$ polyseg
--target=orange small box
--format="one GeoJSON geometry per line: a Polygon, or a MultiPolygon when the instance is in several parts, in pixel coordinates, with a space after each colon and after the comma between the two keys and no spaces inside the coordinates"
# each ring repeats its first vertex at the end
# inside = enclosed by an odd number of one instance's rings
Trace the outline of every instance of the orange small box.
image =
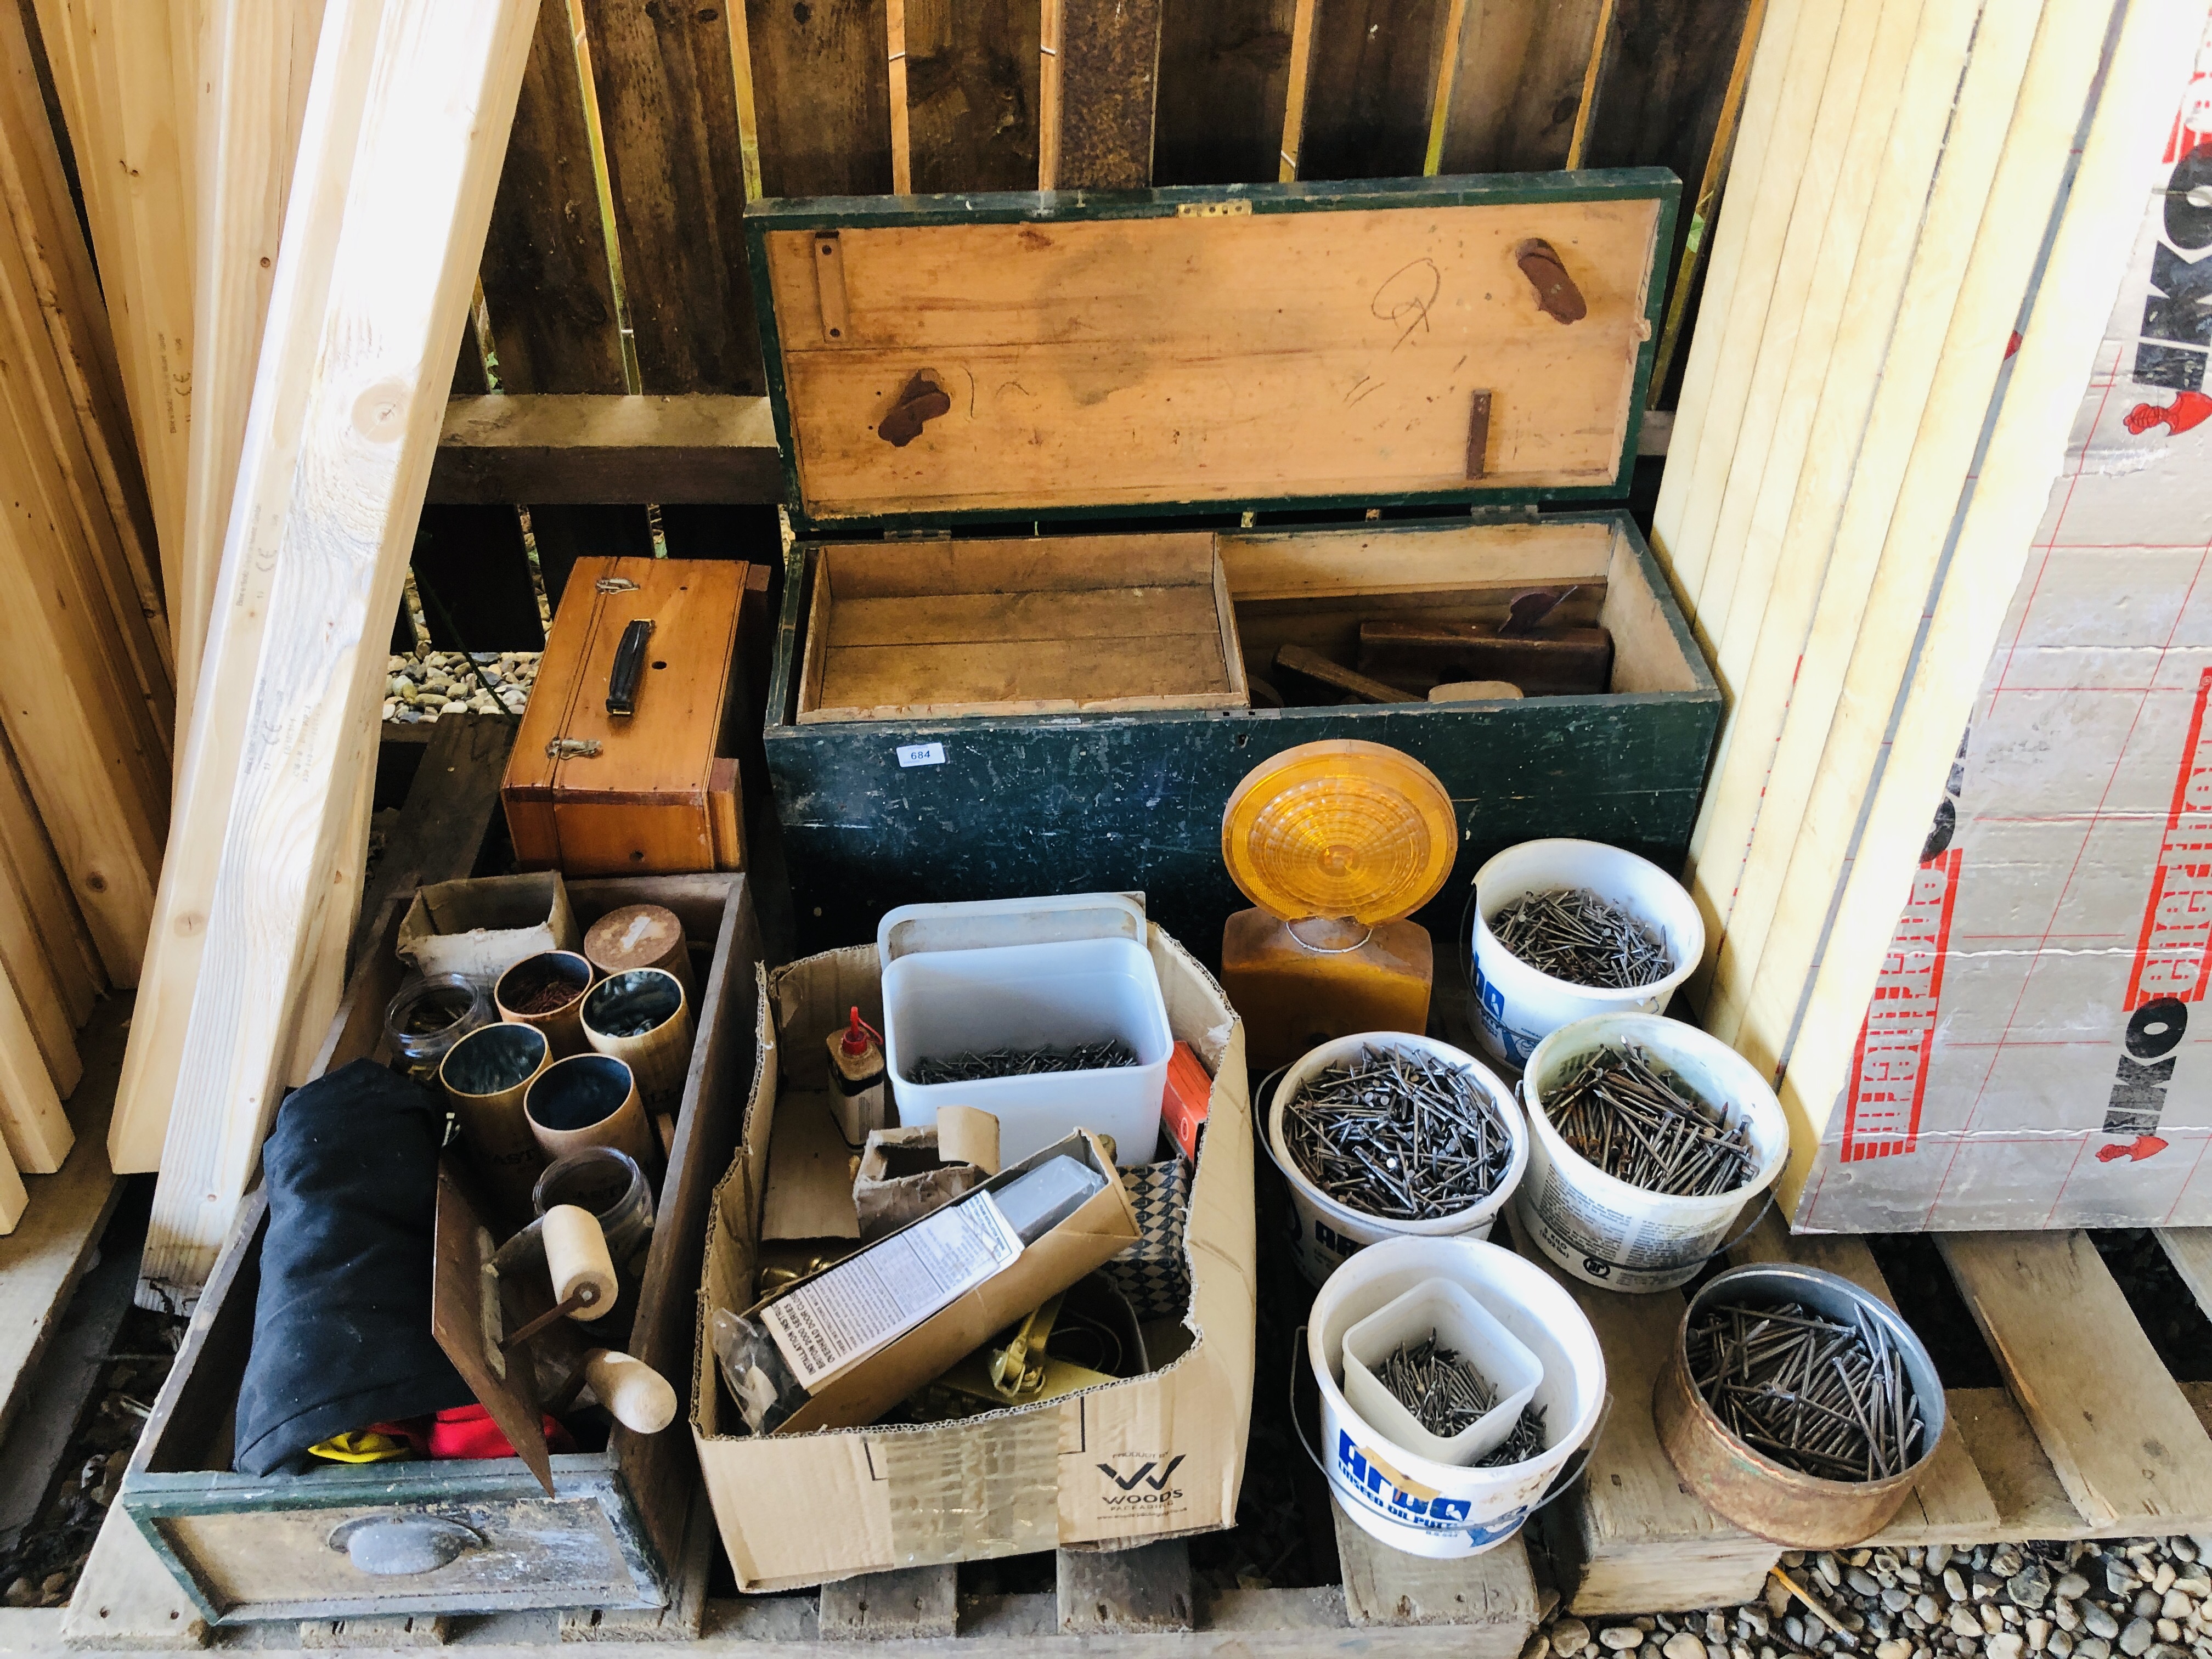
{"type": "Polygon", "coordinates": [[[1170,1053],[1162,1105],[1162,1122],[1188,1159],[1196,1162],[1199,1132],[1206,1118],[1212,1080],[1188,1042],[1177,1041],[1170,1053]]]}

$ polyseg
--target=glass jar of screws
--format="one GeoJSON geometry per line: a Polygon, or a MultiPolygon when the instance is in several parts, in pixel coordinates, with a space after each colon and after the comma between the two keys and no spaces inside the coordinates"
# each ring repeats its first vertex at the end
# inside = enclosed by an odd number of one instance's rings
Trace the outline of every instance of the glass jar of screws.
{"type": "Polygon", "coordinates": [[[1841,1548],[1878,1531],[1891,1519],[1928,1463],[1942,1431],[1946,1402],[1932,1363],[1916,1335],[1884,1303],[1840,1276],[1792,1264],[1770,1264],[1720,1273],[1691,1298],[1655,1397],[1655,1419],[1663,1446],[1685,1482],[1717,1512],[1759,1535],[1806,1548],[1841,1548]]]}
{"type": "Polygon", "coordinates": [[[1313,1049],[1285,1072],[1269,1109],[1268,1150],[1288,1183],[1300,1231],[1295,1251],[1302,1273],[1316,1285],[1359,1246],[1398,1234],[1485,1237],[1528,1164],[1527,1123],[1503,1082],[1471,1056],[1449,1045],[1404,1032],[1375,1032],[1342,1037],[1313,1049]]]}
{"type": "Polygon", "coordinates": [[[1484,1047],[1510,1065],[1524,1066],[1539,1042],[1561,1025],[1603,1012],[1661,1012],[1674,989],[1698,962],[1704,948],[1703,920],[1686,890],[1662,870],[1633,854],[1598,842],[1551,838],[1513,847],[1489,860],[1475,875],[1472,935],[1477,1025],[1484,1047]]]}
{"type": "Polygon", "coordinates": [[[1650,1014],[1596,1016],[1561,1028],[1537,1047],[1523,1080],[1533,1141],[1529,1176],[1516,1198],[1516,1218],[1552,1259],[1584,1281],[1628,1291],[1659,1290],[1685,1283],[1723,1243],[1753,1199],[1778,1176],[1788,1152],[1787,1128],[1779,1103],[1764,1078],[1726,1045],[1685,1024],[1650,1014]]]}

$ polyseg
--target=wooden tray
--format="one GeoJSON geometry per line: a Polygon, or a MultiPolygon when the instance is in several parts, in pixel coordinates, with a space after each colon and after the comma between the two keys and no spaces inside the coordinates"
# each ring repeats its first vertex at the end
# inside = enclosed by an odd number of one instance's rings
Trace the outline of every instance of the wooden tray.
{"type": "MultiPolygon", "coordinates": [[[[237,1395],[251,1343],[267,1200],[258,1189],[242,1210],[124,1478],[118,1504],[210,1624],[574,1607],[660,1609],[672,1599],[698,1476],[692,1445],[680,1422],[654,1437],[617,1428],[605,1452],[555,1455],[556,1496],[550,1501],[520,1459],[335,1468],[301,1477],[254,1478],[228,1470],[237,1395]],[[441,1569],[410,1577],[369,1578],[327,1540],[343,1521],[422,1512],[459,1519],[488,1540],[441,1569]]],[[[632,1352],[672,1379],[689,1377],[707,1196],[735,1149],[742,1079],[751,1071],[753,968],[761,953],[748,881],[743,875],[714,874],[572,882],[568,890],[580,926],[630,902],[662,903],[684,919],[702,984],[696,1039],[633,1330],[632,1352]]],[[[408,892],[388,901],[317,1064],[317,1073],[380,1050],[385,1009],[404,975],[392,948],[408,892]]]]}

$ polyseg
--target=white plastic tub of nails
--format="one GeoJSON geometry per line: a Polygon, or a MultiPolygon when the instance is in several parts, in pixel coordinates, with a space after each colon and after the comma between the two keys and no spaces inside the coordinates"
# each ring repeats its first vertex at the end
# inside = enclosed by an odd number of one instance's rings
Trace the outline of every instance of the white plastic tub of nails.
{"type": "Polygon", "coordinates": [[[1528,1126],[1511,1091],[1486,1065],[1449,1044],[1407,1033],[1384,1031],[1352,1035],[1321,1044],[1285,1071],[1268,1109],[1265,1146],[1288,1184],[1297,1232],[1293,1252],[1302,1274],[1314,1285],[1320,1286],[1340,1263],[1362,1247],[1392,1237],[1486,1237],[1526,1170],[1530,1154],[1528,1126]],[[1462,1073],[1481,1099],[1494,1111],[1497,1127],[1510,1139],[1506,1162],[1487,1190],[1472,1194],[1464,1206],[1431,1218],[1401,1218],[1370,1213],[1323,1189],[1289,1144],[1287,1110],[1313,1080],[1332,1067],[1355,1062],[1370,1054],[1401,1054],[1442,1064],[1462,1073]]]}

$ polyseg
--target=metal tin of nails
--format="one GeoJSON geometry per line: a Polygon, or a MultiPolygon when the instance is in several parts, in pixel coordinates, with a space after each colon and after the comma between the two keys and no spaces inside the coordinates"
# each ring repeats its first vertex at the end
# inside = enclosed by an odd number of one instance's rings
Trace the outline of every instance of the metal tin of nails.
{"type": "Polygon", "coordinates": [[[1689,1298],[1666,1363],[1656,1379],[1652,1409],[1661,1443],[1686,1486],[1717,1514],[1747,1532],[1788,1547],[1841,1549],[1877,1533],[1893,1518],[1929,1464],[1945,1427],[1946,1407],[1942,1383],[1927,1351],[1904,1320],[1879,1298],[1840,1276],[1792,1263],[1740,1267],[1716,1276],[1689,1298]],[[1765,1306],[1791,1304],[1847,1324],[1863,1320],[1887,1336],[1900,1362],[1921,1420],[1918,1456],[1899,1473],[1869,1482],[1820,1478],[1787,1466],[1733,1434],[1701,1395],[1692,1374],[1687,1340],[1692,1322],[1708,1309],[1733,1304],[1765,1306]]]}

